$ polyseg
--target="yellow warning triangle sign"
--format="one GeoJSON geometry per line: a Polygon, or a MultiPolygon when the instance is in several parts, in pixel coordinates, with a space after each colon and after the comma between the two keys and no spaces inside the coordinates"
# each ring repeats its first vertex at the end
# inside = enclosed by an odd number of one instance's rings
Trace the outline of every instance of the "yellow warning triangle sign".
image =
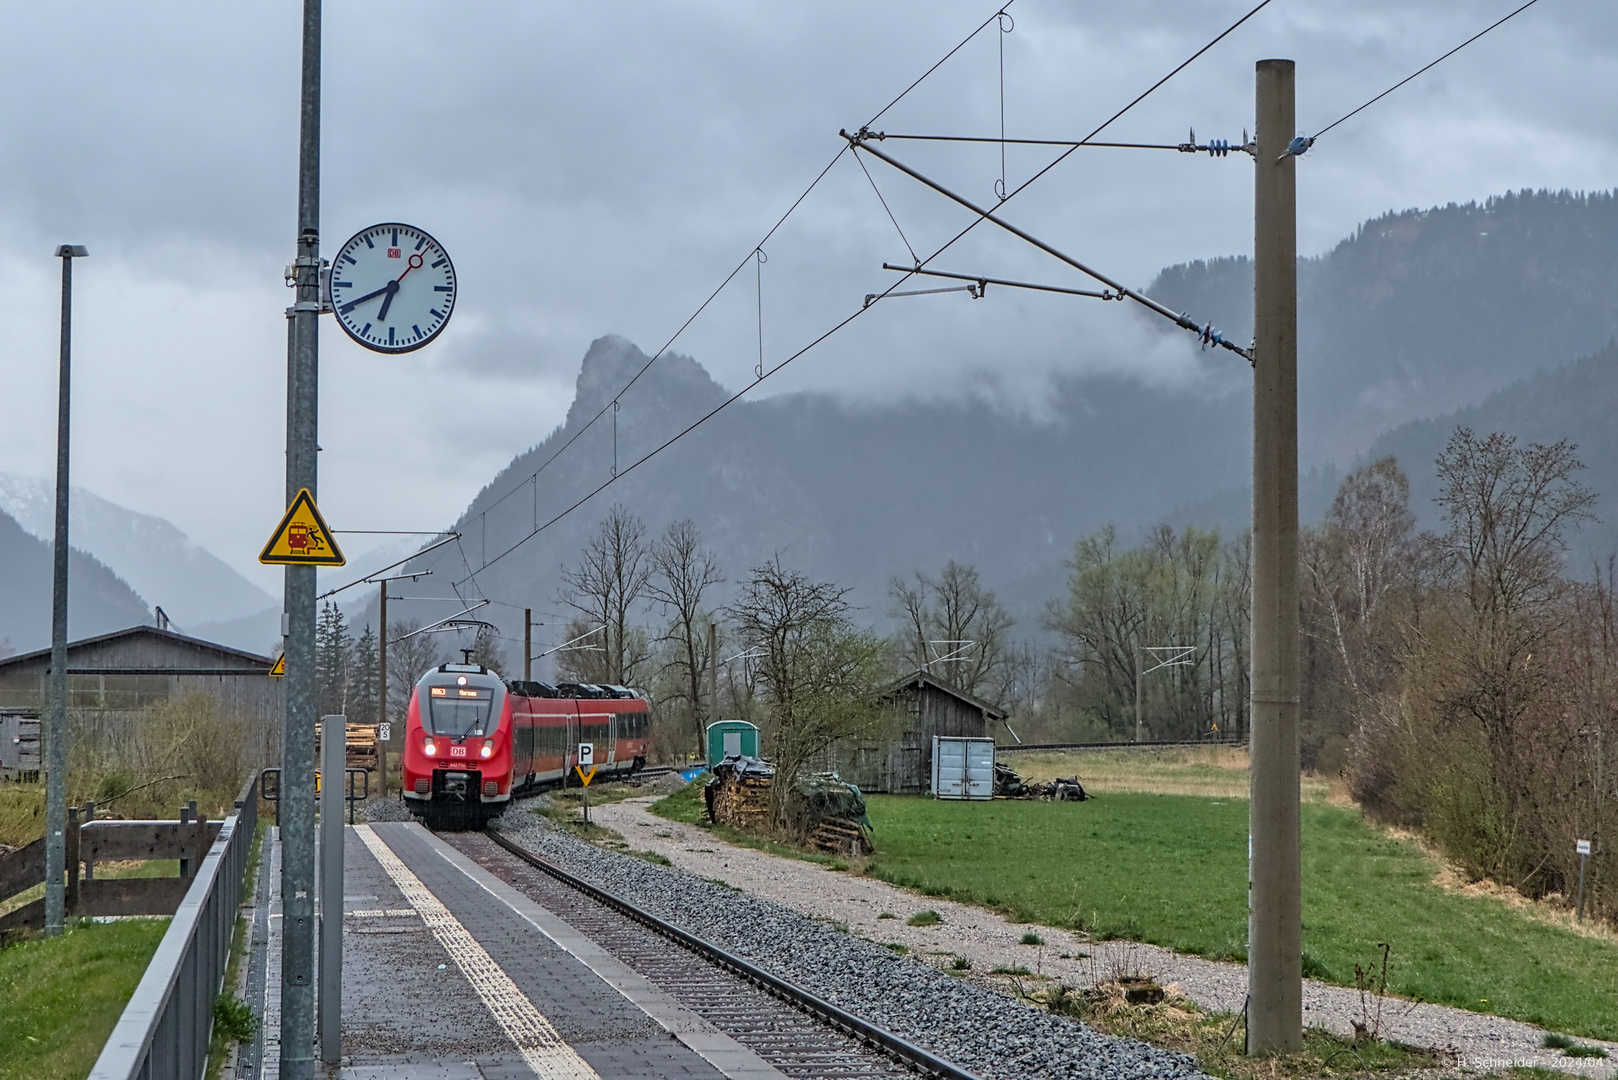
{"type": "Polygon", "coordinates": [[[343,566],[346,561],[320,514],[308,489],[301,489],[260,555],[260,562],[266,564],[343,566]]]}
{"type": "Polygon", "coordinates": [[[267,674],[272,677],[283,677],[285,674],[285,654],[277,658],[267,674]]]}

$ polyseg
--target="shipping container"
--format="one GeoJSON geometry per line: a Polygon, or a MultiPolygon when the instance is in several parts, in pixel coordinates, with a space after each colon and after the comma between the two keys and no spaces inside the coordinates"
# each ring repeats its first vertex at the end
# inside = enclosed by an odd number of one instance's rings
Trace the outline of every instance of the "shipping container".
{"type": "Polygon", "coordinates": [[[992,738],[934,736],[932,742],[932,790],[936,798],[960,800],[990,800],[994,795],[995,742],[992,738]]]}

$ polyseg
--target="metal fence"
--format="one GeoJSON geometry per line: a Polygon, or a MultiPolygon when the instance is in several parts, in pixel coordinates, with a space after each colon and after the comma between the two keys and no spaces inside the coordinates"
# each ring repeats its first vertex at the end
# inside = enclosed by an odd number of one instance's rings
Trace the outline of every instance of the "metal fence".
{"type": "Polygon", "coordinates": [[[202,1077],[206,1068],[215,1004],[228,963],[257,821],[257,773],[248,778],[233,814],[227,817],[140,981],[90,1074],[90,1080],[192,1080],[202,1077]]]}

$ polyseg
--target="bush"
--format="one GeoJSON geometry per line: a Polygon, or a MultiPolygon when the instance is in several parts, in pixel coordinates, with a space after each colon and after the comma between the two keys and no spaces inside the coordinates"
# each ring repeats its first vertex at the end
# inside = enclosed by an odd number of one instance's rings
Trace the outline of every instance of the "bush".
{"type": "Polygon", "coordinates": [[[240,1043],[247,1043],[253,1039],[257,1029],[257,1020],[248,1004],[228,991],[220,994],[216,999],[214,1009],[215,1031],[227,1039],[240,1043]]]}

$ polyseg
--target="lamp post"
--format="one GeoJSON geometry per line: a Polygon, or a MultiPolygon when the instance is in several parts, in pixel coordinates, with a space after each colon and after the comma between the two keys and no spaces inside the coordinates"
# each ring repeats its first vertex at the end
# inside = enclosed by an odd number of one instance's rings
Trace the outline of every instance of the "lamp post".
{"type": "Polygon", "coordinates": [[[45,926],[48,937],[58,935],[63,931],[65,914],[66,744],[69,482],[70,363],[72,259],[86,257],[87,249],[80,245],[60,245],[54,254],[62,260],[59,395],[55,521],[53,557],[53,596],[47,777],[45,926]]]}

